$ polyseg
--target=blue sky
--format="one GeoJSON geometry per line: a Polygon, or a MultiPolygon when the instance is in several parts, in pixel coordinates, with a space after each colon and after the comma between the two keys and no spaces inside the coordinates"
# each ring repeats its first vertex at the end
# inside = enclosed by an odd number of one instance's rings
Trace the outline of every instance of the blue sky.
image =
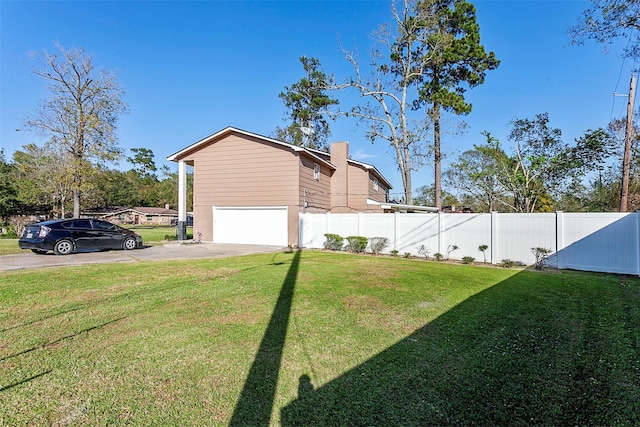
{"type": "MultiPolygon", "coordinates": [[[[152,148],[157,165],[164,164],[167,156],[229,125],[268,136],[283,121],[284,107],[277,94],[304,76],[298,58],[303,55],[319,58],[324,70],[341,80],[353,71],[339,51],[338,37],[347,48],[356,47],[365,63],[372,33],[380,23],[391,22],[390,1],[148,1],[0,1],[0,146],[8,159],[25,144],[44,142],[39,135],[23,130],[23,118],[35,111],[39,101],[47,95],[46,84],[31,73],[30,51],[55,50],[55,40],[67,48],[84,47],[99,67],[116,71],[131,112],[120,119],[118,134],[122,148],[152,148]]],[[[483,140],[480,132],[489,131],[508,147],[509,122],[516,118],[532,118],[536,113],[548,112],[553,126],[562,129],[565,140],[571,142],[586,130],[606,126],[612,118],[625,115],[626,98],[612,96],[614,91],[627,94],[632,62],[620,59],[623,39],[605,51],[601,45],[570,46],[567,31],[590,1],[515,1],[474,0],[484,48],[495,52],[502,65],[496,70],[488,72],[485,84],[467,92],[467,98],[474,106],[471,114],[461,118],[469,125],[463,135],[444,135],[443,149],[448,161],[483,140]]],[[[375,164],[394,186],[393,194],[402,193],[401,179],[389,150],[382,141],[372,144],[365,137],[365,128],[344,117],[332,124],[333,140],[349,141],[352,158],[375,164]]],[[[414,188],[433,184],[433,169],[428,166],[413,174],[414,188]]],[[[343,110],[358,101],[350,93],[338,94],[343,110]]]]}

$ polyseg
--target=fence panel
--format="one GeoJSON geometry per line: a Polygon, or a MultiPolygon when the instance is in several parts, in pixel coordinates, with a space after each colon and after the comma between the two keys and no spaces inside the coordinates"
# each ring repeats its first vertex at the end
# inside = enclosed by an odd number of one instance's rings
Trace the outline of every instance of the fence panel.
{"type": "Polygon", "coordinates": [[[497,259],[491,261],[495,263],[499,263],[506,259],[521,262],[527,264],[533,264],[535,261],[535,257],[532,252],[531,248],[540,247],[556,250],[556,213],[537,213],[533,214],[505,213],[503,214],[498,214],[497,228],[494,232],[494,243],[497,247],[497,259]]]}
{"type": "Polygon", "coordinates": [[[401,214],[300,214],[300,247],[322,248],[325,241],[324,233],[333,233],[343,236],[358,235],[368,237],[388,237],[389,245],[384,252],[388,253],[394,250],[401,255],[408,253],[416,256],[422,244],[429,249],[431,255],[438,252],[446,256],[449,245],[456,245],[460,248],[449,255],[453,260],[469,256],[483,261],[483,254],[478,249],[481,244],[489,246],[486,252],[487,261],[496,264],[508,259],[530,265],[536,261],[531,248],[540,247],[549,249],[554,253],[549,259],[549,264],[562,268],[630,274],[640,274],[640,214],[592,213],[568,213],[559,212],[527,214],[503,213],[479,214],[401,214]]]}
{"type": "Polygon", "coordinates": [[[408,214],[396,213],[397,221],[396,249],[401,256],[407,253],[414,255],[418,255],[419,248],[423,245],[430,250],[431,255],[438,251],[439,221],[438,215],[430,214],[408,214]]]}
{"type": "MultiPolygon", "coordinates": [[[[472,257],[480,261],[484,260],[482,252],[478,249],[480,245],[484,245],[491,246],[491,214],[440,214],[443,216],[442,227],[443,238],[441,240],[441,247],[439,252],[446,256],[446,253],[450,245],[455,245],[460,248],[450,253],[451,259],[461,259],[466,256],[472,257]]],[[[491,262],[490,255],[490,250],[486,250],[487,262],[491,262]]]]}
{"type": "Polygon", "coordinates": [[[581,270],[635,274],[639,274],[638,257],[638,214],[602,213],[562,213],[563,244],[556,255],[557,266],[561,268],[569,268],[581,270]]]}

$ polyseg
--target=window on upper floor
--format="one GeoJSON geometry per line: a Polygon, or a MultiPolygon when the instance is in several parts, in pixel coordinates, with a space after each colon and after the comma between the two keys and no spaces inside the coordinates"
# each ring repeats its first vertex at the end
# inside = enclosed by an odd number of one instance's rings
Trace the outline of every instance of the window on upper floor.
{"type": "Polygon", "coordinates": [[[375,177],[373,177],[373,187],[374,191],[378,191],[379,189],[379,182],[377,178],[375,177]]]}
{"type": "Polygon", "coordinates": [[[321,180],[320,179],[320,165],[316,163],[314,163],[314,179],[317,181],[321,180]]]}

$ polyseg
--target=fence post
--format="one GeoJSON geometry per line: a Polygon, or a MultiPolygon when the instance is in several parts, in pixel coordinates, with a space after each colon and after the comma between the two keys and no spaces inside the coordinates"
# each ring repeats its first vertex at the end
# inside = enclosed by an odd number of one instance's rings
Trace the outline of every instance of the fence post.
{"type": "Polygon", "coordinates": [[[330,231],[331,221],[331,212],[329,211],[326,212],[325,232],[323,235],[332,232],[330,231]]]}
{"type": "Polygon", "coordinates": [[[443,254],[442,249],[444,246],[445,240],[444,231],[443,233],[444,225],[444,213],[440,211],[438,213],[438,248],[437,252],[441,254],[443,254]]]}
{"type": "Polygon", "coordinates": [[[490,239],[490,258],[491,264],[498,264],[497,260],[498,256],[498,246],[497,242],[498,238],[497,236],[498,214],[496,211],[491,211],[491,216],[490,239]]]}
{"type": "Polygon", "coordinates": [[[564,218],[563,211],[556,211],[556,246],[555,250],[556,254],[556,268],[560,269],[564,269],[563,255],[564,243],[564,218]]]}
{"type": "Polygon", "coordinates": [[[640,211],[638,210],[637,210],[633,213],[636,217],[636,249],[637,253],[636,258],[637,263],[636,265],[637,271],[637,275],[640,276],[640,211]]]}
{"type": "Polygon", "coordinates": [[[398,245],[399,225],[399,214],[396,210],[396,212],[394,212],[394,227],[393,246],[393,250],[398,251],[398,245]]]}

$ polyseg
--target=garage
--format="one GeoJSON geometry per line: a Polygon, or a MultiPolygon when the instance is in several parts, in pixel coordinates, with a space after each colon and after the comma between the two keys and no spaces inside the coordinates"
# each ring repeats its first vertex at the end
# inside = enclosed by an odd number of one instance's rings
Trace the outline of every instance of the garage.
{"type": "Polygon", "coordinates": [[[268,245],[287,246],[288,238],[288,211],[286,206],[246,207],[217,207],[213,206],[213,243],[259,244],[268,245]]]}

